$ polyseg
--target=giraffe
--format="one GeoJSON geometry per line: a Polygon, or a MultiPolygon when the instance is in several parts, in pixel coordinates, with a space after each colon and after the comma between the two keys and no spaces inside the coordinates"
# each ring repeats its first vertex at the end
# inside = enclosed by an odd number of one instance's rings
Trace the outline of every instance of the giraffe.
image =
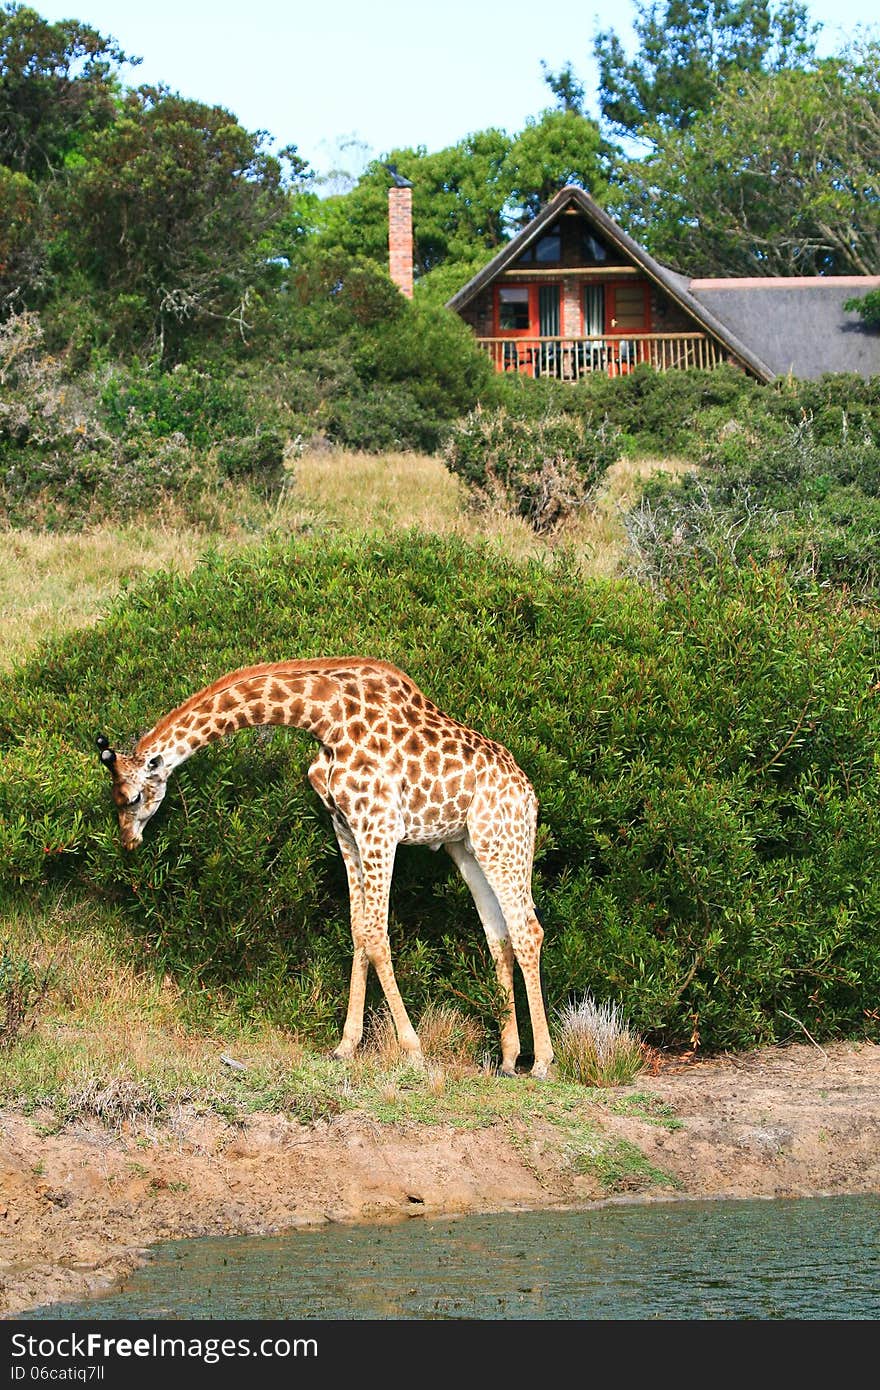
{"type": "Polygon", "coordinates": [[[546,1078],[553,1056],[540,978],[541,926],[535,913],[531,884],[538,801],[529,780],[506,748],[441,712],[403,671],[385,661],[362,657],[283,660],[234,670],[191,696],[141,737],[131,755],[113,750],[104,734],[96,737],[101,760],[110,773],[123,846],[134,850],[164,797],[170,773],[206,744],[247,726],[288,725],[309,732],[320,747],[306,775],[331,819],[348,880],[353,951],[347,1013],[334,1058],[351,1059],[362,1038],[365,994],[370,965],[376,970],[403,1051],[415,1065],[424,1066],[420,1041],[408,1015],[395,978],[388,939],[389,893],[398,844],[446,848],[471,892],[492,956],[503,1000],[500,1043],[502,1075],[514,1076],[520,1047],[514,999],[514,963],[518,963],[524,980],[534,1042],[533,1077],[546,1078]]]}

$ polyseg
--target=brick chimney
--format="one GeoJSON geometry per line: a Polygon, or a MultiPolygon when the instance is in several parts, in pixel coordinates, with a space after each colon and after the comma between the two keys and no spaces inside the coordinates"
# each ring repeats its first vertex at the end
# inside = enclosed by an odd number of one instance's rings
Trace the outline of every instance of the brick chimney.
{"type": "Polygon", "coordinates": [[[413,299],[413,242],[412,219],[412,188],[408,186],[392,186],[388,192],[388,211],[389,269],[390,277],[404,295],[413,299]]]}

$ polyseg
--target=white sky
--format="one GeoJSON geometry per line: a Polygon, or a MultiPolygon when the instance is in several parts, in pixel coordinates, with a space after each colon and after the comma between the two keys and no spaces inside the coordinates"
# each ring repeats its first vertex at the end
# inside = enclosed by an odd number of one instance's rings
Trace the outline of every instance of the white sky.
{"type": "MultiPolygon", "coordinates": [[[[627,0],[613,5],[567,0],[448,0],[435,6],[410,0],[214,0],[27,0],[45,19],[76,18],[117,39],[126,51],[143,58],[142,64],[125,75],[130,84],[163,82],[184,96],[227,107],[249,130],[267,129],[278,146],[291,142],[320,173],[339,164],[338,142],[354,139],[365,158],[381,157],[395,147],[424,145],[429,152],[443,148],[478,130],[494,125],[513,133],[554,100],[542,77],[541,59],[557,70],[569,59],[587,90],[596,115],[592,38],[597,29],[613,28],[628,44],[635,7],[627,0]]],[[[880,32],[877,0],[812,0],[809,14],[823,24],[820,51],[833,51],[860,26],[880,32]]],[[[358,153],[351,149],[346,166],[352,168],[358,153]]]]}

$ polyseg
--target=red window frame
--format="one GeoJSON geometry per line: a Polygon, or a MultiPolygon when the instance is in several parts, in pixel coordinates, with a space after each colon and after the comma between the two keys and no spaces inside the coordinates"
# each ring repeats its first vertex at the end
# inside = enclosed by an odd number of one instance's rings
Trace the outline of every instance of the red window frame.
{"type": "Polygon", "coordinates": [[[538,337],[538,283],[518,284],[514,285],[509,283],[504,285],[496,284],[494,298],[494,336],[503,338],[538,337]],[[502,288],[524,288],[528,290],[529,327],[522,329],[501,329],[500,324],[500,294],[502,288]]]}

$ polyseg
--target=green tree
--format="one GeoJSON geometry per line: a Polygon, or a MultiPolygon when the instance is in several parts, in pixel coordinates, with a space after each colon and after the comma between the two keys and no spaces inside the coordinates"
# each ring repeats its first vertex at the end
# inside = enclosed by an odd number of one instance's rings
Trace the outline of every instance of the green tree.
{"type": "MultiPolygon", "coordinates": [[[[429,155],[423,147],[394,149],[387,158],[413,185],[414,260],[417,275],[423,275],[447,259],[472,255],[474,246],[495,250],[506,238],[504,209],[507,193],[504,170],[511,146],[510,138],[497,129],[474,133],[455,145],[429,155]]],[[[388,248],[388,190],[392,182],[383,162],[373,161],[350,193],[327,199],[321,236],[324,243],[387,266],[388,248]]]]}
{"type": "Polygon", "coordinates": [[[558,71],[553,71],[545,61],[541,60],[541,67],[545,81],[557,99],[558,108],[563,111],[572,111],[580,115],[586,114],[585,109],[586,93],[584,85],[577,77],[570,61],[566,61],[558,71]]]}
{"type": "Polygon", "coordinates": [[[615,154],[601,134],[597,123],[571,107],[557,110],[546,110],[537,118],[529,119],[524,129],[513,142],[505,167],[505,178],[508,190],[508,209],[518,222],[526,223],[565,185],[573,184],[586,189],[600,202],[604,201],[608,186],[608,172],[615,154]]]}
{"type": "MultiPolygon", "coordinates": [[[[145,86],[127,95],[115,124],[91,136],[83,146],[84,161],[73,171],[62,208],[70,257],[85,272],[118,345],[172,359],[179,355],[183,341],[201,329],[222,325],[246,333],[249,301],[266,279],[274,247],[270,235],[287,213],[281,161],[263,150],[263,132],[248,133],[225,108],[189,101],[164,89],[145,86]]],[[[288,149],[293,175],[303,177],[307,167],[288,149]]]]}
{"type": "Polygon", "coordinates": [[[880,272],[880,45],[875,41],[806,71],[788,70],[751,76],[722,91],[714,107],[684,130],[654,130],[658,145],[647,159],[629,166],[610,205],[615,214],[659,259],[694,274],[767,275],[838,273],[875,274],[880,272]]]}
{"type": "MultiPolygon", "coordinates": [[[[515,138],[495,129],[478,132],[452,146],[429,155],[424,149],[393,150],[388,158],[413,185],[414,260],[417,277],[423,277],[449,263],[474,268],[493,253],[563,185],[573,181],[602,195],[606,187],[611,148],[602,140],[597,123],[573,110],[549,110],[531,120],[515,138]]],[[[385,266],[388,254],[388,191],[391,180],[384,164],[376,160],[350,193],[326,200],[321,238],[326,246],[338,246],[352,255],[363,255],[385,266]]]]}
{"type": "Polygon", "coordinates": [[[119,65],[140,61],[126,57],[116,41],[73,19],[49,24],[35,10],[16,4],[0,5],[0,164],[39,180],[59,169],[88,133],[105,128],[114,121],[119,90],[117,71],[119,65]]]}
{"type": "Polygon", "coordinates": [[[880,328],[880,289],[876,289],[861,297],[854,297],[846,300],[843,307],[847,310],[854,311],[860,315],[867,326],[873,328],[880,328]]]}
{"type": "Polygon", "coordinates": [[[814,60],[818,26],[810,23],[806,5],[797,0],[737,0],[635,0],[636,16],[633,26],[639,44],[636,56],[630,59],[614,29],[598,31],[594,39],[594,56],[599,68],[599,101],[602,118],[619,134],[644,137],[649,127],[684,130],[715,102],[719,89],[739,82],[741,74],[806,66],[814,60]]]}

